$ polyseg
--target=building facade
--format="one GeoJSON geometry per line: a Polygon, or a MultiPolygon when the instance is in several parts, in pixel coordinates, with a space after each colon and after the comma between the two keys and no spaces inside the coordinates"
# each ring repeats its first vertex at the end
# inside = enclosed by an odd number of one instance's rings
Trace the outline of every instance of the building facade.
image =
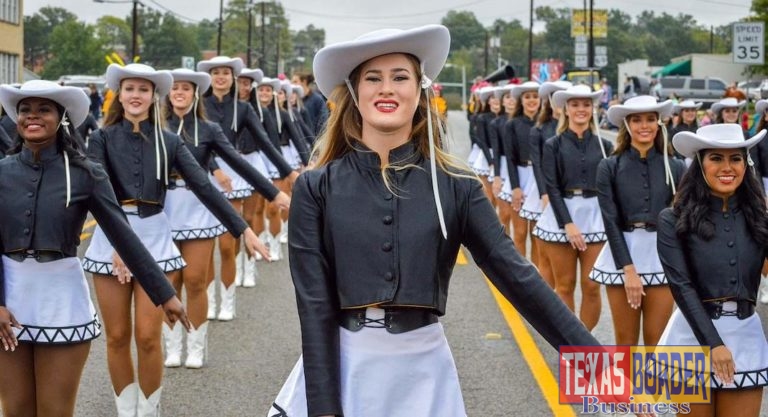
{"type": "Polygon", "coordinates": [[[24,50],[23,43],[23,0],[0,0],[0,83],[4,84],[9,83],[22,83],[23,54],[24,50]]]}

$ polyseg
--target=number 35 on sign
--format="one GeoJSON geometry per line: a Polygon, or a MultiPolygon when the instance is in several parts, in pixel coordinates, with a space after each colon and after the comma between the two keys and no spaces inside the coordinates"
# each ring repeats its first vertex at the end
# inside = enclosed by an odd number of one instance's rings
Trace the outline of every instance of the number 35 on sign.
{"type": "Polygon", "coordinates": [[[759,65],[763,65],[765,60],[765,50],[764,46],[765,36],[765,22],[740,22],[733,24],[733,62],[735,63],[759,65]]]}

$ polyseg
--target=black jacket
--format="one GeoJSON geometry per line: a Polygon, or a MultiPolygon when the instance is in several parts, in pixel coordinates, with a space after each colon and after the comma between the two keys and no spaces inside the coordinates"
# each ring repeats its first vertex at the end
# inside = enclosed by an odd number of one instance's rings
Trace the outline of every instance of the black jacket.
{"type": "Polygon", "coordinates": [[[493,164],[493,159],[491,153],[492,146],[489,135],[490,123],[496,116],[493,112],[479,113],[475,118],[475,129],[477,145],[479,146],[489,164],[493,164]]]}
{"type": "Polygon", "coordinates": [[[508,133],[505,128],[508,118],[506,114],[502,113],[491,120],[488,126],[488,136],[491,149],[495,149],[493,156],[494,176],[501,176],[501,163],[502,158],[507,161],[507,165],[509,177],[514,189],[519,182],[516,169],[512,157],[512,147],[508,133]]]}
{"type": "Polygon", "coordinates": [[[8,152],[13,145],[13,140],[7,134],[4,129],[0,128],[0,159],[2,159],[8,152]]]}
{"type": "Polygon", "coordinates": [[[89,136],[93,131],[100,129],[98,123],[91,113],[89,113],[86,118],[84,122],[77,127],[77,131],[81,139],[87,144],[89,136]]]}
{"type": "MultiPolygon", "coordinates": [[[[88,150],[89,157],[102,164],[108,174],[118,200],[121,204],[130,203],[137,205],[140,218],[149,217],[162,211],[166,193],[165,175],[167,170],[170,178],[170,170],[175,169],[184,179],[187,185],[210,211],[217,217],[233,236],[238,237],[248,226],[211,182],[205,170],[203,170],[182,140],[177,135],[164,130],[164,140],[167,153],[167,165],[161,165],[159,181],[156,174],[156,147],[152,123],[147,120],[140,122],[140,132],[132,132],[133,126],[131,122],[124,120],[119,123],[105,127],[92,134],[88,150]]],[[[163,152],[161,147],[160,156],[162,162],[163,152]]]]}
{"type": "MultiPolygon", "coordinates": [[[[66,179],[63,155],[56,151],[56,146],[50,146],[40,151],[38,160],[26,146],[20,153],[11,155],[0,161],[0,236],[2,240],[2,253],[30,250],[42,250],[60,252],[66,257],[76,257],[82,229],[87,213],[91,212],[110,241],[154,303],[158,306],[176,294],[163,272],[134,233],[117,201],[106,173],[100,165],[87,159],[81,161],[85,168],[70,160],[70,204],[66,208],[66,179]]],[[[0,305],[4,305],[4,298],[1,293],[3,286],[0,282],[0,305]]],[[[0,264],[0,281],[2,280],[2,269],[0,264]]]]}
{"type": "MultiPolygon", "coordinates": [[[[671,186],[666,184],[666,176],[663,156],[652,147],[648,152],[647,156],[644,160],[635,148],[630,146],[628,150],[619,155],[613,155],[599,163],[597,174],[598,197],[606,233],[616,267],[620,269],[633,263],[623,233],[629,225],[640,222],[655,225],[660,211],[669,206],[673,197],[671,186]]],[[[686,168],[684,161],[670,157],[669,161],[676,187],[686,168]]]]}
{"type": "Polygon", "coordinates": [[[205,100],[206,115],[209,121],[219,124],[232,145],[241,152],[247,154],[259,150],[275,165],[283,178],[291,174],[292,170],[276,147],[272,146],[264,128],[259,122],[259,118],[249,103],[237,101],[237,132],[231,129],[234,115],[234,107],[231,96],[225,95],[221,102],[213,95],[209,95],[205,100]],[[244,139],[240,134],[245,129],[251,134],[244,139]]]}
{"type": "Polygon", "coordinates": [[[557,119],[552,119],[540,126],[536,126],[532,127],[529,135],[530,149],[530,156],[533,167],[534,176],[539,190],[540,197],[546,195],[546,182],[544,176],[542,167],[543,147],[547,139],[556,135],[557,119]]]}
{"type": "MultiPolygon", "coordinates": [[[[181,133],[181,137],[200,166],[206,170],[210,170],[210,163],[213,153],[219,156],[252,186],[257,193],[272,201],[279,191],[274,185],[251,165],[238,153],[227,139],[219,125],[208,121],[198,120],[198,146],[194,145],[194,115],[189,113],[184,116],[184,126],[181,133]]],[[[174,132],[178,131],[181,119],[174,113],[168,121],[168,128],[174,132]]]]}
{"type": "Polygon", "coordinates": [[[728,211],[722,212],[723,199],[712,196],[707,203],[709,207],[709,220],[715,224],[715,236],[707,242],[694,233],[682,238],[674,230],[677,220],[671,208],[663,210],[659,217],[657,244],[660,259],[676,303],[690,325],[698,341],[713,348],[724,344],[703,306],[705,300],[746,300],[754,304],[760,283],[762,266],[767,254],[767,248],[760,245],[751,237],[743,212],[739,208],[736,196],[728,199],[728,211]]]}
{"type": "Polygon", "coordinates": [[[309,415],[330,414],[342,415],[339,379],[339,325],[337,316],[340,309],[373,305],[423,307],[441,315],[445,313],[449,282],[460,246],[466,246],[477,264],[497,288],[551,345],[593,345],[597,342],[544,282],[534,267],[516,251],[477,180],[452,176],[438,170],[438,181],[445,218],[448,240],[443,239],[437,217],[428,160],[422,157],[411,142],[390,151],[390,162],[413,163],[416,167],[390,172],[391,184],[399,196],[394,196],[385,186],[381,175],[378,155],[357,143],[357,149],[326,165],[303,173],[295,184],[290,212],[289,247],[291,272],[295,287],[302,332],[304,365],[309,415]]]}
{"type": "Polygon", "coordinates": [[[321,95],[317,92],[311,90],[303,99],[304,105],[307,110],[310,117],[309,123],[315,136],[320,134],[320,133],[324,128],[328,118],[329,112],[325,101],[321,95]]]}
{"type": "MultiPolygon", "coordinates": [[[[597,136],[588,130],[584,132],[583,139],[578,139],[576,134],[572,130],[567,130],[560,135],[552,137],[545,142],[543,153],[543,172],[545,177],[547,193],[559,226],[562,228],[573,221],[564,202],[564,191],[576,189],[597,191],[596,178],[597,167],[603,157],[597,136]]],[[[606,155],[610,155],[614,149],[612,143],[603,139],[606,155]]]]}

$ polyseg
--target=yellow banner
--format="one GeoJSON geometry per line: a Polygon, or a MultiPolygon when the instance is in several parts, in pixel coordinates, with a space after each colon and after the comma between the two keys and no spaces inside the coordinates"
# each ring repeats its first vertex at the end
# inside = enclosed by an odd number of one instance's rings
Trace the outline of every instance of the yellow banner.
{"type": "MultiPolygon", "coordinates": [[[[589,23],[589,10],[585,11],[584,9],[572,9],[571,30],[571,37],[579,37],[584,36],[588,37],[590,32],[589,23]]],[[[607,38],[608,22],[608,11],[605,9],[593,9],[592,14],[594,21],[592,30],[593,38],[607,38]]]]}

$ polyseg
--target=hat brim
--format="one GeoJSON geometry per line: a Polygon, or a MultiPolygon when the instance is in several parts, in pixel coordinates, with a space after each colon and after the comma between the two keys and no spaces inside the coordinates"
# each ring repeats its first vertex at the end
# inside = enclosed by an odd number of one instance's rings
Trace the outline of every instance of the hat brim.
{"type": "Polygon", "coordinates": [[[121,66],[116,64],[110,64],[106,73],[106,82],[109,87],[113,89],[118,90],[123,79],[134,78],[144,79],[152,82],[155,88],[155,92],[161,97],[168,94],[173,82],[173,78],[168,70],[155,70],[145,65],[139,64],[130,64],[125,66],[121,66]],[[132,65],[141,65],[136,67],[132,65]]]}
{"type": "Polygon", "coordinates": [[[565,90],[572,86],[571,82],[563,81],[557,82],[546,82],[541,85],[538,90],[540,98],[544,101],[549,101],[551,95],[556,92],[565,90]]]}
{"type": "Polygon", "coordinates": [[[170,71],[173,78],[173,82],[189,82],[194,84],[201,93],[207,91],[211,83],[210,75],[206,73],[193,71],[186,69],[178,69],[170,71]]]}
{"type": "Polygon", "coordinates": [[[50,100],[62,106],[66,111],[69,119],[75,127],[80,126],[85,120],[88,114],[90,102],[89,98],[81,88],[77,87],[58,86],[47,89],[31,90],[25,90],[7,85],[0,85],[0,103],[7,114],[16,123],[18,119],[17,109],[19,102],[27,98],[40,98],[50,100]]]}
{"type": "Polygon", "coordinates": [[[373,32],[351,41],[343,42],[322,48],[315,56],[313,63],[313,69],[316,84],[323,95],[328,97],[337,86],[342,85],[356,67],[372,58],[393,53],[401,53],[410,54],[418,58],[423,68],[423,74],[434,81],[441,70],[447,58],[450,46],[450,34],[447,28],[441,25],[429,25],[409,30],[394,30],[390,29],[373,32]]]}
{"type": "Polygon", "coordinates": [[[678,103],[673,106],[673,113],[678,113],[683,110],[691,109],[695,109],[696,110],[700,109],[703,103],[694,103],[696,104],[691,106],[689,105],[682,105],[678,103]]]}
{"type": "Polygon", "coordinates": [[[264,75],[263,71],[260,69],[244,69],[239,73],[238,77],[244,77],[249,78],[253,80],[253,82],[258,83],[263,79],[264,75]]]}
{"type": "Polygon", "coordinates": [[[720,111],[726,108],[736,108],[740,109],[743,108],[746,103],[746,101],[739,101],[734,105],[718,103],[716,103],[712,104],[711,109],[716,116],[720,111]]]}
{"type": "Polygon", "coordinates": [[[688,158],[694,158],[699,151],[706,149],[736,149],[745,148],[748,150],[763,140],[766,134],[766,130],[762,130],[752,137],[739,143],[717,141],[698,135],[694,132],[683,131],[676,134],[673,138],[673,146],[679,153],[688,158]]]}
{"type": "Polygon", "coordinates": [[[653,112],[659,114],[659,119],[663,119],[671,116],[672,114],[673,103],[670,99],[663,102],[648,106],[638,106],[614,105],[609,108],[607,114],[608,119],[613,126],[621,126],[625,118],[629,115],[633,114],[653,112]]]}
{"type": "Polygon", "coordinates": [[[596,105],[603,93],[602,91],[596,91],[588,94],[582,93],[573,93],[566,90],[560,90],[555,92],[552,96],[552,103],[555,107],[560,108],[564,108],[568,100],[575,99],[591,99],[594,105],[596,105]]]}
{"type": "Polygon", "coordinates": [[[231,68],[235,77],[239,76],[244,67],[244,64],[241,58],[237,57],[233,58],[225,57],[215,57],[215,58],[198,62],[197,66],[197,70],[208,73],[214,68],[223,67],[227,67],[231,68]]]}
{"type": "Polygon", "coordinates": [[[533,91],[538,93],[540,86],[538,83],[532,82],[527,82],[520,85],[515,85],[511,90],[511,94],[517,101],[524,93],[533,91]]]}
{"type": "Polygon", "coordinates": [[[280,80],[276,78],[272,78],[264,77],[262,80],[257,83],[256,88],[263,86],[269,86],[273,88],[276,91],[281,88],[281,82],[280,80]]]}
{"type": "Polygon", "coordinates": [[[755,110],[757,114],[761,114],[765,113],[768,108],[768,100],[759,100],[755,106],[755,110]]]}

